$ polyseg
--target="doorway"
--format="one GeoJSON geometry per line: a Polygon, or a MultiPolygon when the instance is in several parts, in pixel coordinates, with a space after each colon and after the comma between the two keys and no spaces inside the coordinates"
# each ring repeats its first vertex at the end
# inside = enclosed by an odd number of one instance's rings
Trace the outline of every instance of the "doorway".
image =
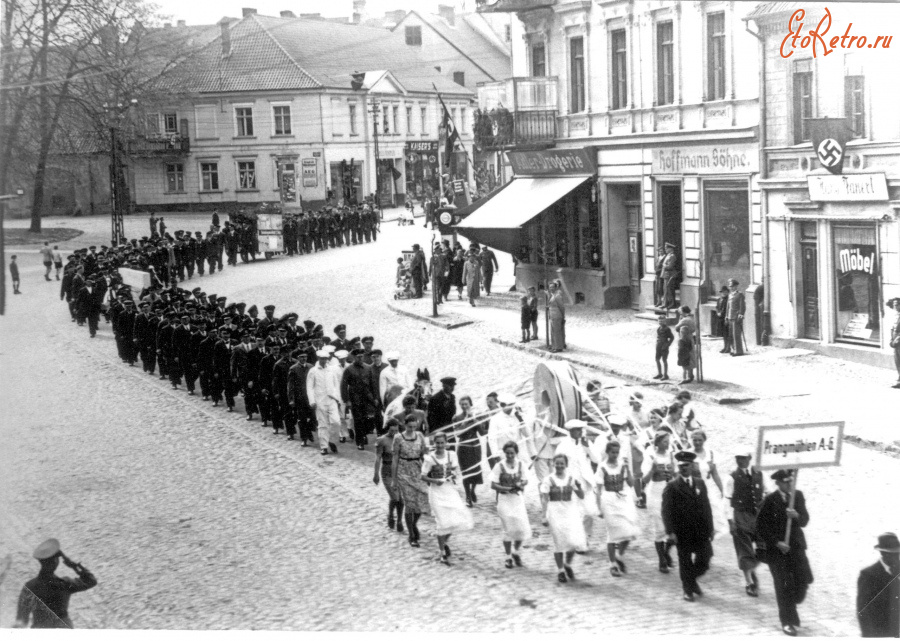
{"type": "Polygon", "coordinates": [[[629,273],[631,296],[631,307],[636,310],[640,309],[641,281],[644,274],[643,267],[643,247],[641,225],[641,204],[639,200],[629,200],[624,203],[625,207],[628,225],[629,261],[629,273]]]}
{"type": "Polygon", "coordinates": [[[801,272],[801,288],[803,319],[803,338],[821,340],[819,308],[818,271],[817,233],[816,222],[802,222],[800,232],[801,272]]]}

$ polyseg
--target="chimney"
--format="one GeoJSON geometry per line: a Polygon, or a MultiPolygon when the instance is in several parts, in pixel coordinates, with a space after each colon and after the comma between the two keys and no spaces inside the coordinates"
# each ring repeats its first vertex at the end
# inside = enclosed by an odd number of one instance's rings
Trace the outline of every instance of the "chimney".
{"type": "Polygon", "coordinates": [[[451,26],[455,26],[455,11],[453,5],[442,5],[444,4],[438,6],[438,12],[441,18],[442,18],[451,26]]]}
{"type": "Polygon", "coordinates": [[[168,22],[167,22],[163,25],[165,29],[169,29],[172,28],[172,23],[168,22]]]}
{"type": "Polygon", "coordinates": [[[232,52],[232,46],[230,34],[230,22],[227,18],[223,18],[219,23],[222,49],[222,56],[225,57],[230,56],[232,52]]]}
{"type": "Polygon", "coordinates": [[[296,17],[294,13],[292,11],[288,10],[282,10],[280,13],[280,17],[283,18],[294,18],[296,17]]]}
{"type": "Polygon", "coordinates": [[[178,20],[177,22],[177,26],[180,27],[185,27],[186,25],[186,21],[184,20],[178,20]]]}
{"type": "Polygon", "coordinates": [[[317,12],[315,13],[301,13],[299,18],[310,20],[321,20],[321,13],[317,12]]]}
{"type": "Polygon", "coordinates": [[[254,8],[242,8],[242,17],[246,18],[246,17],[257,14],[257,10],[254,8]]]}

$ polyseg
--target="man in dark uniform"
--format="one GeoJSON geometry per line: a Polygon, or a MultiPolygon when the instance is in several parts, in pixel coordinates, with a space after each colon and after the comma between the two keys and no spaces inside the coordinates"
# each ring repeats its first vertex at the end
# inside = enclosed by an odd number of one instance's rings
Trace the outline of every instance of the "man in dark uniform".
{"type": "Polygon", "coordinates": [[[764,558],[772,574],[782,631],[789,636],[796,636],[796,629],[800,624],[797,606],[804,601],[809,585],[814,581],[806,554],[806,544],[803,528],[810,522],[803,493],[793,487],[793,473],[788,470],[777,470],[771,477],[776,483],[778,489],[765,497],[757,515],[756,534],[758,548],[765,550],[764,558]],[[794,493],[793,508],[790,507],[792,491],[794,493]],[[787,528],[789,521],[793,524],[789,534],[787,528]]]}
{"type": "Polygon", "coordinates": [[[195,243],[195,258],[197,271],[200,276],[204,276],[205,265],[207,257],[208,247],[208,241],[203,238],[202,232],[198,231],[195,234],[196,238],[195,243]]]}
{"type": "Polygon", "coordinates": [[[662,306],[668,309],[676,307],[675,294],[675,290],[679,281],[680,267],[674,244],[666,242],[665,247],[666,253],[662,262],[662,276],[664,284],[664,298],[662,306]]]}
{"type": "Polygon", "coordinates": [[[268,328],[277,322],[274,316],[275,306],[270,304],[264,307],[265,317],[259,321],[258,326],[259,331],[265,336],[268,334],[268,328]]]}
{"type": "Polygon", "coordinates": [[[190,321],[190,315],[186,312],[182,312],[179,324],[174,327],[172,334],[171,352],[172,360],[172,366],[170,367],[169,380],[175,390],[181,382],[181,377],[186,374],[187,357],[190,351],[191,336],[190,321]]]}
{"type": "Polygon", "coordinates": [[[297,236],[299,252],[302,254],[306,254],[310,253],[311,249],[309,242],[310,225],[308,216],[302,213],[300,213],[297,220],[297,236]]]}
{"type": "Polygon", "coordinates": [[[284,425],[288,440],[295,440],[296,430],[294,417],[288,393],[288,374],[294,363],[291,349],[285,345],[282,345],[280,358],[275,364],[273,368],[271,388],[272,392],[272,404],[277,404],[280,417],[284,425]]]}
{"type": "Polygon", "coordinates": [[[61,552],[59,542],[55,539],[48,539],[36,548],[32,556],[40,562],[41,567],[38,576],[25,584],[19,596],[15,628],[27,628],[30,620],[32,628],[74,628],[68,613],[68,604],[72,594],[90,589],[97,585],[97,580],[91,572],[78,563],[72,561],[61,552]],[[79,578],[57,577],[55,572],[59,565],[60,560],[77,574],[79,578]]]}
{"type": "MultiPolygon", "coordinates": [[[[194,312],[189,321],[189,326],[190,332],[185,348],[185,352],[182,356],[181,360],[185,381],[186,388],[189,395],[195,395],[196,385],[199,374],[198,359],[200,342],[206,338],[206,334],[201,329],[199,317],[194,312]]],[[[201,394],[203,391],[203,387],[201,383],[201,394]]]]}
{"type": "Polygon", "coordinates": [[[250,353],[256,349],[250,330],[244,329],[240,333],[241,343],[232,350],[231,357],[231,376],[236,388],[240,390],[244,396],[245,409],[247,413],[247,421],[251,421],[253,413],[257,412],[257,403],[255,402],[256,386],[254,379],[250,376],[249,367],[250,353]]]}
{"type": "Polygon", "coordinates": [[[744,293],[739,290],[739,282],[733,278],[728,280],[728,287],[730,291],[727,301],[727,305],[725,318],[728,328],[728,336],[726,340],[732,356],[740,356],[744,355],[743,319],[746,312],[746,306],[744,293]]]}
{"type": "Polygon", "coordinates": [[[353,434],[357,449],[362,450],[368,442],[367,435],[375,430],[374,417],[378,411],[378,382],[373,379],[373,373],[371,367],[362,362],[359,357],[362,353],[362,349],[355,349],[351,352],[352,362],[345,367],[342,375],[340,389],[341,400],[350,407],[354,427],[353,434]]]}
{"type": "Polygon", "coordinates": [[[131,366],[134,366],[136,357],[133,340],[134,340],[134,323],[136,315],[133,302],[129,296],[125,300],[125,310],[120,314],[118,326],[119,331],[122,337],[123,360],[131,366]]]}
{"type": "Polygon", "coordinates": [[[273,394],[273,377],[275,364],[281,359],[280,351],[281,346],[274,337],[267,339],[265,344],[266,354],[261,360],[259,377],[260,397],[260,412],[263,426],[266,426],[268,419],[272,421],[273,430],[276,435],[283,425],[279,408],[273,394]]]}
{"type": "Polygon", "coordinates": [[[495,255],[486,245],[481,252],[481,263],[483,278],[483,283],[487,297],[491,295],[491,286],[493,278],[495,272],[499,271],[499,265],[495,255]]]}
{"type": "Polygon", "coordinates": [[[889,532],[878,536],[878,543],[875,547],[881,554],[879,561],[861,571],[857,584],[857,615],[863,637],[900,637],[900,541],[895,533],[889,532]]]}
{"type": "Polygon", "coordinates": [[[157,360],[159,365],[160,377],[160,381],[168,378],[170,371],[174,366],[171,348],[172,335],[174,331],[176,311],[166,311],[165,318],[158,327],[156,335],[156,344],[157,360]]]}
{"type": "MultiPolygon", "coordinates": [[[[377,387],[380,383],[380,377],[383,370],[390,366],[383,361],[383,351],[377,348],[372,350],[372,374],[377,387]]],[[[374,420],[374,426],[376,435],[381,436],[385,433],[384,422],[384,409],[379,390],[378,406],[379,410],[376,414],[374,420]]]]}
{"type": "Polygon", "coordinates": [[[155,350],[151,358],[150,351],[150,347],[151,341],[149,333],[150,329],[150,322],[152,317],[150,313],[150,303],[144,300],[140,305],[140,312],[135,319],[134,330],[134,344],[140,355],[143,371],[151,373],[155,370],[155,350]]]}
{"type": "Polygon", "coordinates": [[[287,391],[287,398],[297,422],[302,446],[307,447],[312,441],[316,423],[315,414],[310,405],[306,388],[306,378],[311,368],[308,362],[308,354],[302,347],[296,354],[297,362],[288,370],[287,391]]]}
{"type": "Polygon", "coordinates": [[[335,347],[335,351],[344,350],[350,352],[351,347],[346,338],[346,325],[340,324],[333,329],[337,337],[330,343],[335,347]]]}
{"type": "Polygon", "coordinates": [[[763,499],[765,491],[761,472],[750,465],[752,455],[749,450],[741,450],[735,456],[737,467],[725,481],[724,498],[729,501],[733,512],[728,522],[738,560],[739,568],[743,571],[746,585],[745,592],[752,597],[757,597],[759,586],[755,570],[759,563],[756,555],[755,542],[756,516],[763,499]]]}
{"type": "Polygon", "coordinates": [[[662,517],[667,536],[677,547],[679,563],[679,570],[683,591],[683,600],[691,602],[695,600],[694,595],[702,596],[702,592],[696,580],[704,575],[708,569],[713,553],[711,542],[713,537],[713,519],[707,489],[703,480],[692,477],[693,465],[696,456],[693,452],[681,451],[674,455],[678,465],[679,476],[667,484],[662,497],[662,517]]]}
{"type": "Polygon", "coordinates": [[[727,286],[723,285],[720,289],[719,295],[716,301],[716,316],[723,339],[723,348],[719,353],[726,353],[730,352],[730,344],[728,323],[726,321],[727,307],[729,291],[727,286]]]}
{"type": "Polygon", "coordinates": [[[208,231],[206,237],[206,257],[210,275],[215,273],[218,260],[219,251],[218,240],[218,234],[211,231],[208,231]]]}
{"type": "MultiPolygon", "coordinates": [[[[435,432],[448,425],[452,424],[457,411],[456,401],[453,392],[456,385],[456,378],[452,377],[446,377],[441,379],[442,389],[436,393],[429,399],[427,409],[427,422],[430,432],[435,432]]],[[[448,437],[453,436],[450,433],[448,437]]]]}

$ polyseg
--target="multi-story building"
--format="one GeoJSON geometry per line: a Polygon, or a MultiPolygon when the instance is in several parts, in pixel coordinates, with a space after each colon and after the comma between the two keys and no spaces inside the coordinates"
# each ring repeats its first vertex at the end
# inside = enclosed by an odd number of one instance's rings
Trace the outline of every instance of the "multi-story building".
{"type": "MultiPolygon", "coordinates": [[[[517,273],[521,284],[535,284],[549,273],[561,279],[568,299],[608,308],[632,305],[637,311],[655,304],[656,264],[665,242],[674,245],[681,275],[678,296],[681,304],[706,305],[728,278],[736,278],[751,296],[763,281],[762,219],[760,210],[758,124],[758,42],[740,20],[754,7],[723,1],[681,3],[655,0],[498,0],[480,5],[481,12],[515,12],[521,22],[521,45],[513,43],[513,66],[529,75],[507,79],[503,86],[485,84],[479,88],[479,111],[495,111],[492,128],[476,126],[476,135],[493,136],[491,149],[506,151],[517,178],[470,216],[481,229],[490,229],[489,208],[511,189],[544,196],[521,201],[529,218],[506,234],[505,247],[521,260],[517,273]],[[498,120],[496,107],[502,103],[504,112],[498,120]]],[[[755,331],[756,312],[750,311],[748,335],[755,331]]]]}
{"type": "MultiPolygon", "coordinates": [[[[138,209],[173,210],[271,202],[317,206],[332,192],[336,199],[358,200],[378,190],[384,205],[401,203],[406,197],[419,197],[438,186],[437,138],[441,115],[439,91],[459,130],[463,147],[471,148],[472,92],[430,68],[414,47],[407,46],[402,32],[322,20],[297,18],[285,11],[278,17],[262,16],[246,8],[242,20],[222,19],[218,36],[171,75],[172,104],[161,104],[158,113],[147,114],[146,133],[135,145],[147,147],[147,153],[133,154],[130,163],[133,176],[132,196],[138,209]]],[[[469,171],[467,163],[456,163],[456,171],[469,171]]]]}
{"type": "Polygon", "coordinates": [[[810,348],[846,359],[891,367],[893,351],[888,348],[894,313],[885,309],[885,301],[900,296],[900,128],[896,98],[897,56],[877,41],[878,34],[891,35],[885,25],[898,25],[900,8],[884,4],[874,8],[849,2],[830,6],[830,30],[824,43],[834,49],[825,56],[821,46],[815,56],[812,47],[784,45],[785,36],[803,22],[803,36],[825,16],[825,4],[765,3],[749,14],[762,40],[764,162],[760,182],[765,220],[766,300],[773,343],[810,348]],[[848,49],[830,39],[846,33],[869,37],[848,49]],[[830,131],[816,136],[824,117],[838,120],[827,124],[830,131]],[[843,160],[840,172],[833,163],[843,160]]]}

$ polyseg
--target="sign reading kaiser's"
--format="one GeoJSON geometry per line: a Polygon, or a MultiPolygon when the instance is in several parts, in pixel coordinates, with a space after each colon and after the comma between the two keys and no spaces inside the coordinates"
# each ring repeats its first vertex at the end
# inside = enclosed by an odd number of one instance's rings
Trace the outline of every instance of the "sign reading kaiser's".
{"type": "Polygon", "coordinates": [[[804,467],[835,466],[840,464],[842,439],[844,427],[844,421],[810,423],[759,427],[755,467],[762,470],[779,469],[794,469],[804,467]]]}
{"type": "Polygon", "coordinates": [[[837,175],[841,175],[846,152],[846,145],[851,136],[851,132],[846,119],[842,118],[810,118],[808,120],[813,148],[821,165],[831,173],[837,175]]]}

